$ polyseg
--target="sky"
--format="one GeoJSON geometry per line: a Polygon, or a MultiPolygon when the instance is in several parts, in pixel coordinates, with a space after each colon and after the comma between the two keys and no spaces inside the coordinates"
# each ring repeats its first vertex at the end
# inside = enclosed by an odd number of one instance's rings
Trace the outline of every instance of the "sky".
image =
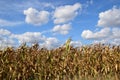
{"type": "Polygon", "coordinates": [[[83,45],[93,44],[96,43],[108,43],[118,45],[120,45],[120,0],[0,0],[0,48],[2,48],[8,46],[18,46],[25,42],[28,44],[39,43],[40,47],[45,47],[49,49],[55,48],[65,43],[65,42],[68,38],[72,38],[71,45],[75,46],[76,47],[83,45]]]}

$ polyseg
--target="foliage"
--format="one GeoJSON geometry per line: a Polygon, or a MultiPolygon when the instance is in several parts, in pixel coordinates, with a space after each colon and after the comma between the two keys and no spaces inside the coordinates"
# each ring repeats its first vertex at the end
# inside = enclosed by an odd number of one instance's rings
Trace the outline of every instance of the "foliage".
{"type": "Polygon", "coordinates": [[[56,49],[48,50],[44,48],[39,48],[39,46],[40,45],[36,44],[30,47],[23,45],[17,48],[18,49],[11,48],[9,47],[5,49],[0,51],[0,79],[3,80],[120,80],[120,46],[110,46],[101,44],[97,44],[86,46],[82,46],[79,48],[74,48],[71,46],[69,46],[69,51],[67,51],[67,55],[66,56],[63,54],[66,54],[66,48],[64,47],[60,47],[56,49]]]}

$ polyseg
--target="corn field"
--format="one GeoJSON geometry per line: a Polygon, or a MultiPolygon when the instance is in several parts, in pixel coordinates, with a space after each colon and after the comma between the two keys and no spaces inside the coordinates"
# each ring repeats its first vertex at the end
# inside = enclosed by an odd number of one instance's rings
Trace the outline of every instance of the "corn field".
{"type": "Polygon", "coordinates": [[[39,48],[39,46],[40,45],[36,44],[30,47],[26,45],[19,46],[19,47],[15,49],[16,48],[9,47],[3,50],[0,50],[0,80],[120,80],[120,46],[115,46],[100,44],[95,44],[86,46],[82,46],[79,48],[75,48],[71,46],[69,46],[69,50],[67,51],[65,47],[60,47],[55,49],[49,50],[45,48],[39,48]]]}

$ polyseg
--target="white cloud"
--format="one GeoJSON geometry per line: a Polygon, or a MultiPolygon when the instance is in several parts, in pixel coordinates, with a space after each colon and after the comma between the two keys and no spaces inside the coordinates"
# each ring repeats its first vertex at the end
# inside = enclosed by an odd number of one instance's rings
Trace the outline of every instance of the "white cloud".
{"type": "Polygon", "coordinates": [[[69,21],[74,19],[78,14],[78,10],[82,8],[82,5],[79,3],[77,3],[73,5],[67,5],[58,7],[55,9],[54,16],[53,16],[55,20],[54,21],[55,24],[64,23],[68,22],[69,21]]]}
{"type": "Polygon", "coordinates": [[[8,46],[14,46],[14,44],[15,44],[13,39],[10,37],[11,33],[11,32],[5,29],[0,29],[0,49],[6,48],[8,46]]]}
{"type": "Polygon", "coordinates": [[[15,41],[14,40],[10,38],[5,38],[7,39],[4,39],[2,43],[3,43],[5,47],[5,45],[8,46],[14,46],[15,45],[15,41]]]}
{"type": "Polygon", "coordinates": [[[119,45],[120,45],[120,38],[112,38],[114,39],[107,38],[107,39],[95,40],[94,39],[93,44],[96,43],[108,44],[119,45]]]}
{"type": "Polygon", "coordinates": [[[116,44],[120,45],[120,40],[119,42],[120,38],[120,34],[119,36],[120,32],[120,27],[119,29],[120,25],[120,8],[114,7],[113,8],[106,11],[100,13],[99,16],[100,20],[99,18],[98,23],[97,25],[103,27],[100,31],[93,32],[89,30],[84,30],[81,35],[83,38],[88,39],[93,39],[94,40],[93,43],[105,43],[116,44]]]}
{"type": "Polygon", "coordinates": [[[15,41],[9,37],[2,36],[1,38],[0,36],[0,49],[6,48],[7,47],[11,47],[15,45],[15,41]]]}
{"type": "Polygon", "coordinates": [[[61,43],[60,43],[58,39],[54,37],[46,37],[39,32],[26,32],[22,34],[14,34],[9,31],[5,29],[0,29],[0,49],[3,49],[9,46],[16,47],[21,44],[24,43],[28,43],[33,44],[37,42],[37,44],[38,42],[41,48],[43,47],[49,49],[51,49],[59,47],[61,43]]]}
{"type": "Polygon", "coordinates": [[[120,32],[120,28],[113,28],[112,31],[112,38],[120,38],[120,34],[119,36],[120,32]]]}
{"type": "Polygon", "coordinates": [[[102,12],[99,14],[99,18],[100,18],[97,25],[103,27],[120,27],[120,8],[113,7],[113,8],[106,11],[102,12]]]}
{"type": "Polygon", "coordinates": [[[120,28],[104,28],[100,31],[96,32],[95,33],[89,30],[86,30],[82,32],[81,36],[84,38],[90,40],[88,39],[93,39],[94,40],[93,43],[100,43],[109,44],[110,43],[111,44],[120,45],[120,34],[119,36],[120,32],[120,28]]]}
{"type": "Polygon", "coordinates": [[[19,34],[14,34],[10,36],[13,38],[19,39],[18,40],[20,44],[25,42],[30,43],[39,42],[43,42],[45,39],[45,37],[40,34],[42,33],[38,32],[25,32],[27,33],[19,34]]]}
{"type": "Polygon", "coordinates": [[[74,47],[80,47],[82,45],[81,41],[71,41],[71,43],[70,44],[74,47]]]}
{"type": "Polygon", "coordinates": [[[0,26],[4,27],[5,26],[15,26],[23,23],[21,22],[12,22],[7,20],[1,19],[0,20],[0,26]]]}
{"type": "Polygon", "coordinates": [[[97,32],[95,32],[95,33],[89,30],[84,30],[81,35],[83,38],[88,39],[98,39],[105,38],[109,36],[110,36],[110,28],[103,28],[101,31],[97,32]]]}
{"type": "Polygon", "coordinates": [[[118,39],[114,39],[112,43],[112,44],[119,45],[120,45],[120,38],[116,38],[118,39]]]}
{"type": "Polygon", "coordinates": [[[11,38],[17,39],[19,43],[19,44],[23,43],[27,42],[25,43],[29,43],[33,44],[37,42],[38,44],[39,42],[40,47],[43,48],[52,49],[58,47],[60,43],[58,43],[58,40],[56,38],[52,37],[48,37],[48,38],[43,35],[39,32],[25,32],[27,33],[19,34],[13,34],[12,33],[11,38]]]}
{"type": "Polygon", "coordinates": [[[103,40],[95,40],[94,39],[93,44],[97,44],[100,43],[105,44],[109,43],[109,40],[105,39],[101,39],[103,40]]]}
{"type": "Polygon", "coordinates": [[[25,13],[26,17],[25,21],[29,24],[37,25],[41,25],[47,23],[49,20],[49,12],[47,11],[39,11],[33,8],[29,8],[26,10],[24,10],[24,15],[25,13]]]}
{"type": "Polygon", "coordinates": [[[70,29],[72,28],[70,24],[64,24],[62,25],[58,25],[56,26],[51,30],[55,33],[59,33],[64,35],[68,34],[70,29]]]}
{"type": "Polygon", "coordinates": [[[11,32],[5,29],[0,29],[0,35],[10,35],[11,33],[11,32]]]}
{"type": "Polygon", "coordinates": [[[50,38],[46,38],[44,43],[41,43],[40,46],[44,48],[51,49],[53,49],[59,47],[60,45],[59,41],[55,38],[53,37],[48,37],[50,38]]]}

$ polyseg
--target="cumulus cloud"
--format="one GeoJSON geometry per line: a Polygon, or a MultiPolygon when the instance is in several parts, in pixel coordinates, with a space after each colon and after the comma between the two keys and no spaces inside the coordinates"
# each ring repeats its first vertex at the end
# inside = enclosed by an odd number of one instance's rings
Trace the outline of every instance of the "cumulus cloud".
{"type": "Polygon", "coordinates": [[[120,45],[120,38],[116,38],[118,39],[114,39],[112,43],[112,44],[119,45],[120,45]]]}
{"type": "Polygon", "coordinates": [[[98,39],[105,38],[109,36],[110,36],[110,28],[103,28],[102,30],[97,32],[93,32],[89,30],[84,30],[81,35],[83,38],[88,39],[98,39]]]}
{"type": "Polygon", "coordinates": [[[119,29],[120,25],[120,8],[114,7],[113,8],[100,13],[99,14],[99,19],[97,25],[98,26],[102,27],[103,28],[99,31],[94,32],[89,30],[84,30],[81,35],[82,37],[86,39],[90,39],[94,40],[93,43],[105,43],[116,44],[120,45],[119,39],[120,41],[120,34],[119,36],[120,32],[120,27],[119,29]]]}
{"type": "Polygon", "coordinates": [[[0,35],[10,35],[11,33],[11,32],[5,29],[0,29],[0,35]]]}
{"type": "Polygon", "coordinates": [[[72,45],[74,47],[80,47],[82,45],[81,41],[71,41],[70,45],[72,45]]]}
{"type": "Polygon", "coordinates": [[[95,44],[102,43],[102,44],[106,44],[110,42],[108,39],[102,39],[100,40],[95,40],[91,43],[95,44]]]}
{"type": "Polygon", "coordinates": [[[62,25],[56,25],[52,30],[52,32],[57,33],[63,34],[64,35],[68,34],[70,29],[72,28],[70,24],[64,24],[62,25]]]}
{"type": "Polygon", "coordinates": [[[113,7],[113,8],[106,11],[100,13],[99,16],[99,20],[97,25],[103,27],[120,27],[120,8],[113,7]]]}
{"type": "Polygon", "coordinates": [[[1,27],[8,26],[15,26],[21,24],[23,23],[19,21],[17,22],[12,22],[7,20],[1,19],[0,20],[0,25],[1,27]]]}
{"type": "Polygon", "coordinates": [[[26,10],[24,10],[24,15],[26,15],[26,17],[25,21],[29,24],[37,25],[41,25],[47,23],[49,20],[49,12],[47,11],[39,11],[33,8],[29,8],[26,10]]]}
{"type": "Polygon", "coordinates": [[[61,23],[65,23],[69,21],[74,19],[78,14],[78,10],[82,8],[82,5],[79,3],[77,3],[73,5],[69,5],[61,6],[56,8],[53,16],[54,18],[54,23],[57,24],[61,23]]]}
{"type": "Polygon", "coordinates": [[[18,39],[19,43],[25,43],[23,42],[31,43],[40,42],[44,41],[45,37],[40,34],[42,33],[38,32],[25,32],[27,33],[19,34],[14,34],[10,36],[13,38],[14,38],[18,39]]]}
{"type": "Polygon", "coordinates": [[[107,39],[95,40],[94,39],[93,43],[98,43],[107,44],[120,45],[120,38],[115,38],[111,39],[107,38],[107,39]]]}
{"type": "Polygon", "coordinates": [[[15,45],[15,41],[11,38],[5,38],[2,43],[3,44],[5,45],[3,46],[14,46],[15,45]]]}
{"type": "Polygon", "coordinates": [[[14,46],[15,42],[14,44],[14,41],[10,36],[12,33],[9,31],[5,29],[0,29],[0,49],[2,49],[8,46],[14,46]]]}
{"type": "Polygon", "coordinates": [[[19,42],[19,44],[24,43],[29,43],[34,44],[35,43],[39,43],[40,47],[43,48],[51,49],[55,48],[59,46],[58,40],[56,38],[52,37],[46,37],[39,32],[25,32],[27,33],[19,34],[13,34],[12,33],[11,38],[17,39],[19,42]]]}
{"type": "Polygon", "coordinates": [[[113,38],[120,38],[120,34],[119,36],[120,32],[120,29],[118,28],[113,28],[112,30],[113,38]]]}
{"type": "Polygon", "coordinates": [[[54,37],[47,37],[43,35],[39,32],[26,32],[22,34],[14,34],[12,33],[8,30],[4,29],[0,29],[0,49],[4,49],[6,47],[10,46],[14,46],[14,47],[20,44],[25,43],[31,43],[29,44],[39,43],[40,47],[42,48],[43,47],[44,48],[51,49],[59,47],[61,43],[60,43],[58,39],[54,37]]]}
{"type": "Polygon", "coordinates": [[[8,30],[4,29],[0,29],[0,41],[3,42],[8,43],[12,43],[13,42],[12,39],[16,39],[20,42],[19,43],[29,42],[28,43],[40,42],[45,40],[45,36],[44,36],[39,32],[26,32],[22,34],[14,34],[12,33],[8,30]]]}
{"type": "Polygon", "coordinates": [[[56,48],[60,46],[59,40],[53,37],[48,37],[50,38],[46,38],[44,43],[41,43],[40,46],[44,48],[51,49],[52,49],[56,48]]]}
{"type": "Polygon", "coordinates": [[[11,47],[15,45],[15,42],[12,38],[3,36],[1,37],[0,38],[0,49],[3,49],[7,47],[11,47]]]}
{"type": "Polygon", "coordinates": [[[82,37],[89,40],[90,39],[94,40],[93,43],[104,43],[104,44],[108,43],[118,45],[120,45],[120,40],[119,42],[120,38],[120,34],[119,36],[120,32],[120,29],[118,28],[103,28],[102,30],[97,32],[93,32],[89,30],[84,30],[81,35],[82,37]]]}

